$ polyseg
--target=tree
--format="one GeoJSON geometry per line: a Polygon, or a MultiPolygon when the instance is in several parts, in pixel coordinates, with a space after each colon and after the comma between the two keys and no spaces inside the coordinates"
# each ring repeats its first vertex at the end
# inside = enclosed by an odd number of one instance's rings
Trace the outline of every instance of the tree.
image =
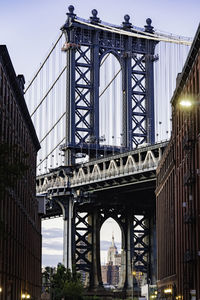
{"type": "Polygon", "coordinates": [[[52,299],[55,300],[65,299],[66,300],[81,300],[82,298],[83,290],[83,286],[81,281],[80,274],[77,273],[73,267],[72,273],[69,269],[66,269],[63,265],[59,263],[57,267],[57,269],[56,273],[52,275],[51,289],[52,299]]]}
{"type": "Polygon", "coordinates": [[[4,192],[6,188],[13,188],[17,180],[21,179],[29,167],[26,165],[25,161],[28,156],[28,154],[24,153],[20,146],[18,145],[10,145],[7,143],[0,143],[0,192],[4,192]]]}
{"type": "MultiPolygon", "coordinates": [[[[10,145],[7,143],[0,143],[0,200],[2,200],[3,202],[4,197],[4,193],[10,189],[11,190],[15,188],[16,182],[22,178],[29,167],[25,163],[27,156],[28,158],[28,154],[24,153],[20,146],[18,145],[10,145]]],[[[0,221],[0,237],[4,237],[5,239],[5,225],[3,220],[1,216],[0,221]]]]}
{"type": "Polygon", "coordinates": [[[51,268],[53,267],[46,266],[43,271],[42,274],[42,288],[43,292],[47,292],[50,293],[50,292],[52,277],[56,270],[56,268],[51,268]]]}

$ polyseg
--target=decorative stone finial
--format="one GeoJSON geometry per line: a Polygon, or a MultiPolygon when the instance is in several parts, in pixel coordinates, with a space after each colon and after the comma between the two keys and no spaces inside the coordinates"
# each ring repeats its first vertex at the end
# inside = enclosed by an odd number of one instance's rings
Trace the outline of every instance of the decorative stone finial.
{"type": "Polygon", "coordinates": [[[123,24],[123,28],[127,29],[132,28],[132,23],[128,22],[130,21],[130,17],[127,13],[124,17],[124,21],[125,20],[122,24],[123,24]]]}
{"type": "Polygon", "coordinates": [[[71,15],[72,13],[73,15],[74,10],[74,6],[72,5],[71,4],[68,8],[68,9],[71,15]]]}
{"type": "Polygon", "coordinates": [[[90,17],[91,22],[98,23],[100,23],[101,22],[99,18],[97,17],[98,11],[95,9],[94,9],[90,12],[92,13],[92,17],[90,17]]]}
{"type": "Polygon", "coordinates": [[[145,28],[145,32],[154,33],[153,27],[154,28],[152,25],[151,27],[152,21],[149,17],[147,20],[146,18],[146,24],[148,24],[144,26],[145,28]]]}
{"type": "Polygon", "coordinates": [[[69,12],[67,13],[68,17],[69,17],[73,20],[75,18],[76,14],[74,14],[74,6],[72,5],[71,4],[68,8],[69,12]]]}

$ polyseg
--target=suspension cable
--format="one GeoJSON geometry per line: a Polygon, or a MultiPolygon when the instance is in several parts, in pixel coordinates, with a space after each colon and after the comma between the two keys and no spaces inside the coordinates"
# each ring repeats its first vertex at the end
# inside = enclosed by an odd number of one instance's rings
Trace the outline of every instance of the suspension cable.
{"type": "Polygon", "coordinates": [[[123,30],[118,28],[102,24],[101,26],[85,22],[78,19],[75,19],[76,22],[92,27],[99,29],[108,31],[113,33],[117,33],[123,35],[145,39],[153,40],[162,41],[173,43],[183,44],[187,45],[191,45],[192,42],[189,41],[174,39],[169,38],[171,37],[165,38],[158,35],[152,34],[145,32],[145,31],[140,34],[123,30]]]}
{"type": "Polygon", "coordinates": [[[41,100],[40,102],[34,110],[31,115],[31,117],[32,117],[43,102],[46,98],[57,82],[60,78],[63,73],[66,69],[67,67],[65,66],[57,78],[49,89],[45,95],[41,100]]]}
{"type": "Polygon", "coordinates": [[[66,113],[65,111],[61,116],[52,127],[46,134],[39,142],[40,143],[42,143],[44,140],[56,126],[65,115],[66,113]]]}
{"type": "MultiPolygon", "coordinates": [[[[62,119],[66,114],[66,110],[61,116],[51,128],[46,134],[40,141],[41,144],[44,140],[51,132],[55,127],[62,119]]],[[[107,55],[101,63],[100,66],[102,66],[110,54],[109,52],[107,55]]],[[[77,96],[75,100],[79,99],[78,98],[78,96],[77,96]]],[[[83,88],[81,92],[84,90],[83,88]]],[[[107,87],[106,88],[107,90],[107,87]]]]}
{"type": "Polygon", "coordinates": [[[102,66],[110,54],[110,52],[109,52],[101,63],[100,66],[102,66]]]}
{"type": "Polygon", "coordinates": [[[100,94],[99,97],[100,98],[112,83],[116,78],[122,69],[123,68],[120,68],[117,73],[116,73],[112,79],[100,94]]]}
{"type": "Polygon", "coordinates": [[[57,147],[63,142],[66,137],[65,137],[51,150],[52,151],[47,154],[47,156],[36,166],[39,167],[48,157],[48,156],[52,154],[54,150],[56,150],[57,147]]]}
{"type": "Polygon", "coordinates": [[[48,59],[53,51],[57,45],[63,34],[63,32],[62,32],[52,48],[51,49],[50,51],[41,65],[33,78],[25,90],[24,93],[25,94],[32,84],[38,75],[48,59]]]}

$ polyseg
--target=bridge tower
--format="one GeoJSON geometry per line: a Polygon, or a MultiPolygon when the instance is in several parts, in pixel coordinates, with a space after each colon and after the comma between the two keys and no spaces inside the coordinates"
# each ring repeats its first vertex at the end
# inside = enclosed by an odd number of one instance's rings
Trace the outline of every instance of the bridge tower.
{"type": "MultiPolygon", "coordinates": [[[[53,181],[57,178],[68,178],[64,188],[49,189],[49,198],[53,209],[61,210],[64,221],[64,262],[67,267],[72,268],[72,260],[76,263],[77,270],[87,273],[88,285],[92,290],[102,286],[100,266],[100,229],[105,220],[110,217],[117,221],[122,231],[122,278],[119,287],[123,290],[131,290],[133,285],[132,270],[141,271],[146,274],[147,280],[151,277],[151,263],[150,250],[156,245],[153,240],[155,207],[135,205],[131,195],[130,189],[126,190],[126,196],[121,190],[113,196],[113,190],[94,193],[91,197],[92,189],[89,185],[89,193],[80,187],[71,187],[71,180],[72,172],[76,169],[75,158],[78,152],[88,153],[88,142],[90,150],[90,158],[104,154],[104,149],[100,143],[99,124],[99,99],[100,65],[105,56],[111,53],[116,57],[120,64],[122,71],[122,150],[131,150],[144,143],[154,144],[154,84],[153,65],[155,60],[154,51],[157,41],[152,38],[154,30],[151,24],[151,19],[147,19],[143,32],[152,37],[143,39],[143,33],[138,34],[130,22],[130,17],[126,15],[121,26],[113,27],[104,23],[98,18],[96,9],[92,10],[92,15],[89,21],[79,19],[74,12],[74,7],[70,5],[67,20],[61,29],[65,35],[66,41],[62,50],[66,53],[67,69],[66,108],[67,112],[66,123],[66,140],[62,148],[65,154],[65,167],[60,167],[50,176],[53,181]]],[[[125,158],[120,158],[111,163],[111,167],[116,169],[125,163],[125,158]]],[[[146,191],[142,197],[152,201],[154,196],[154,188],[149,195],[147,186],[146,191]]],[[[106,152],[117,152],[120,148],[111,146],[106,152]]],[[[99,168],[103,170],[109,164],[105,161],[101,163],[99,168]]],[[[144,156],[139,154],[136,164],[140,164],[144,156]]],[[[89,174],[92,166],[88,165],[83,173],[89,174]]],[[[138,189],[134,197],[138,200],[141,196],[138,189]]],[[[128,159],[126,165],[136,163],[128,159]]],[[[131,183],[126,182],[127,187],[131,183]]]]}
{"type": "MultiPolygon", "coordinates": [[[[122,26],[114,27],[106,26],[97,16],[97,11],[92,9],[92,15],[89,22],[83,22],[75,15],[73,6],[69,6],[69,9],[67,21],[61,29],[64,33],[66,37],[66,42],[62,51],[66,51],[67,61],[67,107],[66,142],[62,148],[65,152],[65,159],[66,165],[70,165],[74,164],[74,159],[77,152],[88,152],[88,146],[90,149],[90,157],[102,153],[103,155],[104,148],[100,145],[99,124],[99,104],[100,66],[103,59],[108,53],[112,53],[120,63],[122,71],[123,108],[122,115],[122,147],[125,149],[132,149],[143,143],[153,144],[155,140],[154,117],[154,85],[153,64],[155,59],[154,55],[154,51],[157,41],[146,38],[134,36],[127,34],[137,32],[131,24],[129,15],[125,15],[122,26]]],[[[145,33],[153,34],[154,30],[151,24],[151,19],[147,19],[144,28],[145,33]]],[[[117,151],[117,147],[113,150],[117,151]]]]}

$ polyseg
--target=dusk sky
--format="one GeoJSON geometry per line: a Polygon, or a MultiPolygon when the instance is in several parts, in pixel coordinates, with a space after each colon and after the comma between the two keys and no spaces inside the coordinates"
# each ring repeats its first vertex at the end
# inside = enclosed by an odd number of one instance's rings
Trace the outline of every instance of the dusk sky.
{"type": "MultiPolygon", "coordinates": [[[[200,21],[200,0],[168,0],[164,1],[156,0],[128,0],[118,1],[110,0],[92,1],[88,0],[70,1],[59,0],[55,1],[51,0],[0,0],[0,44],[5,44],[10,54],[15,70],[17,74],[24,74],[27,83],[34,74],[45,56],[60,33],[60,28],[65,22],[69,4],[74,5],[77,16],[87,19],[91,16],[91,10],[95,8],[98,10],[98,17],[102,20],[106,22],[120,25],[124,20],[124,15],[129,13],[131,23],[136,26],[143,27],[149,17],[152,19],[152,25],[158,30],[184,36],[193,37],[200,21]]],[[[43,265],[55,265],[62,260],[62,218],[43,222],[43,252],[44,256],[43,261],[43,265]]],[[[119,249],[121,237],[118,226],[109,220],[104,227],[101,235],[104,242],[102,245],[103,263],[106,256],[106,250],[111,242],[113,232],[119,249]]]]}

